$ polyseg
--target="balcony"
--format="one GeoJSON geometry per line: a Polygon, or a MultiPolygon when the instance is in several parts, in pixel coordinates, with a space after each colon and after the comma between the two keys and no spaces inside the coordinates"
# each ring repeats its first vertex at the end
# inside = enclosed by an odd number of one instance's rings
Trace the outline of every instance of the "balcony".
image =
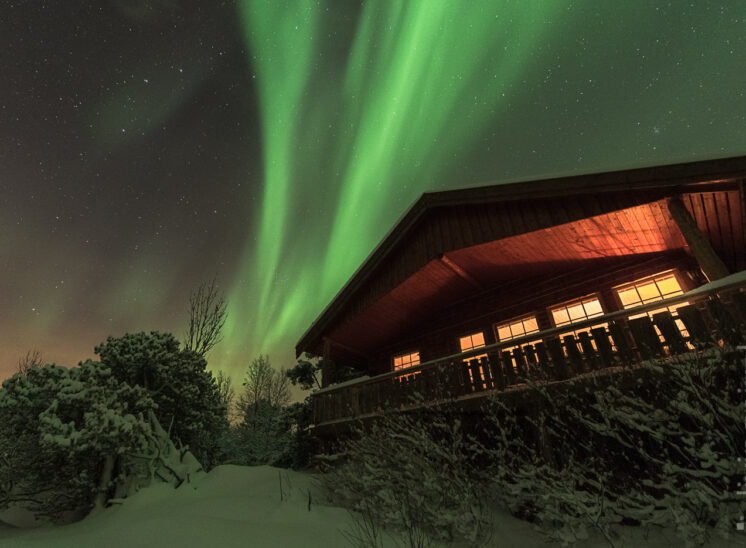
{"type": "Polygon", "coordinates": [[[713,345],[740,344],[741,329],[746,321],[746,270],[675,297],[571,324],[578,336],[566,335],[568,326],[546,330],[523,337],[426,362],[416,366],[372,377],[364,377],[318,390],[312,394],[314,427],[318,432],[347,425],[353,420],[371,418],[388,411],[410,409],[425,404],[453,401],[471,403],[490,395],[525,390],[527,380],[542,383],[556,383],[591,375],[606,375],[638,366],[649,360],[664,362],[674,356],[689,352],[704,352],[713,345]]]}

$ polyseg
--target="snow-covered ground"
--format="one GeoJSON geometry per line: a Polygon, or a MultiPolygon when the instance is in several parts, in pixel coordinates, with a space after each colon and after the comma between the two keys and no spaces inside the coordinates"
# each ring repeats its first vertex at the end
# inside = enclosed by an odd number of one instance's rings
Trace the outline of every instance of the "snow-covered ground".
{"type": "MultiPolygon", "coordinates": [[[[157,485],[143,490],[119,505],[71,525],[33,529],[19,529],[0,524],[0,547],[39,548],[190,548],[195,547],[218,548],[293,548],[329,548],[354,546],[342,532],[351,528],[352,520],[348,511],[325,502],[311,474],[282,470],[266,466],[248,467],[226,465],[217,467],[195,484],[185,485],[176,490],[165,484],[157,485]]],[[[495,532],[489,545],[497,547],[520,547],[549,546],[533,526],[498,511],[495,515],[495,532]]],[[[662,548],[681,546],[673,532],[658,532],[646,538],[643,531],[627,528],[623,546],[662,548]]],[[[595,538],[577,545],[582,547],[609,546],[601,538],[595,538]]],[[[744,544],[712,542],[709,547],[742,546],[744,544]]],[[[398,546],[393,540],[387,538],[385,546],[398,546]]],[[[403,536],[400,545],[405,546],[403,536]]]]}

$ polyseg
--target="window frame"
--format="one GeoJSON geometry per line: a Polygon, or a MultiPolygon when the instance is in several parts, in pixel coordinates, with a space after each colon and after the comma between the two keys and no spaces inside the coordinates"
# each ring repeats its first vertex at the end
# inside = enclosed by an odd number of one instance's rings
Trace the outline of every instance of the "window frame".
{"type": "Polygon", "coordinates": [[[660,293],[660,288],[656,285],[661,297],[659,300],[651,300],[646,303],[642,298],[636,284],[643,284],[654,279],[666,277],[671,273],[679,287],[680,293],[667,294],[671,297],[687,293],[686,284],[682,283],[682,277],[678,269],[672,268],[617,285],[610,287],[613,293],[621,310],[630,310],[635,307],[656,302],[664,302],[668,297],[660,293]],[[622,300],[620,293],[629,288],[634,288],[640,298],[640,303],[628,308],[622,300]]]}
{"type": "Polygon", "coordinates": [[[421,365],[422,361],[421,354],[419,349],[413,349],[415,350],[399,352],[391,356],[391,361],[392,371],[399,371],[420,365],[421,365]],[[402,358],[406,356],[410,356],[414,355],[416,353],[418,362],[415,364],[411,364],[397,368],[395,364],[396,358],[402,358]]]}
{"type": "Polygon", "coordinates": [[[497,343],[508,342],[517,338],[530,335],[541,332],[538,320],[538,316],[536,312],[531,312],[521,315],[515,316],[507,320],[493,323],[493,334],[497,343]],[[511,337],[510,339],[502,340],[499,335],[499,328],[502,327],[521,322],[522,326],[525,319],[531,319],[535,320],[537,328],[536,331],[526,332],[526,331],[521,335],[511,337]]]}

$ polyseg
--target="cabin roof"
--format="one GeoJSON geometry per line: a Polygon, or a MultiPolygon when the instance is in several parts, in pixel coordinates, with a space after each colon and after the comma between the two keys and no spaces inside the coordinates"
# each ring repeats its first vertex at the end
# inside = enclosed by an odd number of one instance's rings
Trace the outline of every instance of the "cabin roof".
{"type": "MultiPolygon", "coordinates": [[[[426,252],[412,254],[405,269],[399,268],[400,273],[382,272],[390,261],[401,257],[401,247],[407,245],[407,237],[421,225],[424,218],[436,212],[441,215],[451,211],[464,211],[464,207],[479,207],[493,205],[510,208],[512,203],[520,203],[523,210],[537,209],[559,210],[536,224],[518,222],[505,235],[515,236],[542,227],[553,227],[567,222],[658,200],[678,194],[738,188],[746,174],[746,156],[727,158],[546,179],[425,193],[410,207],[356,271],[303,335],[296,346],[296,355],[306,352],[319,355],[324,334],[346,317],[360,309],[360,301],[370,304],[372,297],[381,297],[381,291],[390,292],[417,270],[423,269],[437,256],[443,260],[443,252],[487,243],[497,238],[461,240],[455,235],[448,236],[452,241],[431,244],[426,252]],[[378,275],[383,275],[385,288],[365,301],[363,293],[371,293],[366,286],[378,275]],[[433,245],[442,247],[435,254],[433,245]]],[[[732,226],[743,232],[740,220],[732,226]]],[[[738,205],[739,215],[743,215],[742,203],[738,205]]]]}

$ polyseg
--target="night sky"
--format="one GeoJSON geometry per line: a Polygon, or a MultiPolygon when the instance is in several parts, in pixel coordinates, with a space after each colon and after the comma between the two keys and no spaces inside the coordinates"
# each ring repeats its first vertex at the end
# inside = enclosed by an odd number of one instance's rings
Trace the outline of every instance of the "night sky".
{"type": "Polygon", "coordinates": [[[746,154],[746,2],[626,0],[622,2],[379,0],[362,4],[344,0],[326,2],[185,0],[5,1],[0,3],[0,342],[0,380],[14,372],[19,356],[36,347],[47,361],[70,366],[93,355],[93,347],[110,335],[146,330],[185,332],[188,295],[201,282],[216,278],[230,301],[224,342],[209,355],[210,367],[236,375],[262,351],[278,366],[293,366],[295,342],[384,235],[422,192],[521,180],[746,154]]]}

